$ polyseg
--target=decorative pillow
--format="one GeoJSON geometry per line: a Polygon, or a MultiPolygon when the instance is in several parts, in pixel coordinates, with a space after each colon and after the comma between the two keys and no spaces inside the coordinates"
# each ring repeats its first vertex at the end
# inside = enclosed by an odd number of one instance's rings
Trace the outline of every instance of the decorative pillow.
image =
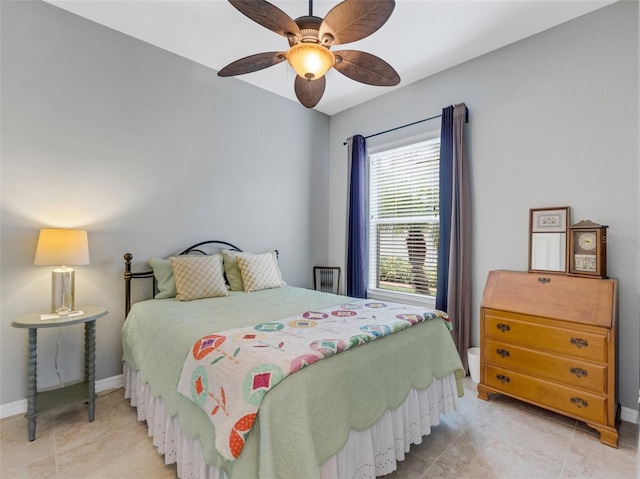
{"type": "Polygon", "coordinates": [[[282,278],[277,262],[277,255],[274,251],[262,254],[255,254],[245,253],[236,255],[236,259],[241,272],[245,292],[249,292],[272,288],[277,288],[285,285],[282,278]]]}
{"type": "Polygon", "coordinates": [[[171,257],[170,259],[173,270],[177,292],[176,300],[181,301],[186,301],[205,298],[227,296],[228,292],[226,286],[223,273],[222,256],[218,254],[207,256],[198,256],[191,257],[187,256],[171,257]]]}
{"type": "Polygon", "coordinates": [[[173,270],[170,259],[150,258],[148,262],[152,269],[156,280],[158,291],[155,296],[155,299],[173,298],[177,295],[173,270]]]}
{"type": "Polygon", "coordinates": [[[226,278],[231,290],[238,291],[244,291],[244,286],[240,269],[237,262],[236,257],[240,252],[229,250],[222,250],[221,253],[223,257],[225,275],[226,273],[226,278]]]}

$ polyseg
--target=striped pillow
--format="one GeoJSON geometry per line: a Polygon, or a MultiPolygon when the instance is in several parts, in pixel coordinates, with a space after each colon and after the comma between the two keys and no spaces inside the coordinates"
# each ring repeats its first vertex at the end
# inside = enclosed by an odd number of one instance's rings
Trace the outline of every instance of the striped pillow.
{"type": "Polygon", "coordinates": [[[175,257],[171,257],[170,259],[173,270],[177,293],[176,300],[181,301],[188,301],[198,299],[213,297],[220,297],[228,295],[223,273],[223,268],[222,257],[219,253],[209,256],[197,256],[191,257],[187,256],[175,257]]]}
{"type": "Polygon", "coordinates": [[[249,254],[245,253],[236,255],[236,259],[241,272],[245,292],[249,292],[273,288],[277,288],[286,285],[283,281],[277,262],[277,255],[274,251],[262,254],[249,254]]]}

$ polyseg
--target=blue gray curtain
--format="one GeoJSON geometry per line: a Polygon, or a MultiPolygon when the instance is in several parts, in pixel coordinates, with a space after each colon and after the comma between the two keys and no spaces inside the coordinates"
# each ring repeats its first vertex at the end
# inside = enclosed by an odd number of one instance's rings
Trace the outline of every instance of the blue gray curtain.
{"type": "Polygon", "coordinates": [[[348,214],[347,250],[347,269],[346,273],[347,295],[358,298],[366,298],[367,272],[366,239],[367,204],[366,197],[366,147],[365,138],[361,135],[355,135],[348,140],[350,163],[350,172],[348,214]]]}
{"type": "Polygon", "coordinates": [[[440,238],[438,248],[438,280],[436,302],[436,308],[446,311],[454,323],[453,338],[465,369],[468,369],[467,358],[467,351],[471,345],[471,213],[470,173],[468,161],[464,146],[464,131],[467,115],[467,109],[464,103],[444,108],[442,114],[440,172],[440,238]]]}
{"type": "Polygon", "coordinates": [[[436,309],[447,311],[448,293],[448,279],[450,244],[451,202],[452,184],[453,158],[453,106],[449,106],[442,109],[441,126],[439,179],[439,199],[440,219],[438,253],[437,278],[436,309]]]}

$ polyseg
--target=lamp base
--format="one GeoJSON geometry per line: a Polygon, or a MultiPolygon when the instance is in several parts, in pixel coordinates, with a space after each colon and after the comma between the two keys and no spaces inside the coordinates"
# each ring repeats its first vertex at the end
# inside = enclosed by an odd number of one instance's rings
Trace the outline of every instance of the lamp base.
{"type": "Polygon", "coordinates": [[[73,269],[63,266],[52,271],[52,293],[51,312],[56,313],[61,316],[67,315],[74,310],[75,306],[74,289],[75,277],[75,273],[73,269]]]}

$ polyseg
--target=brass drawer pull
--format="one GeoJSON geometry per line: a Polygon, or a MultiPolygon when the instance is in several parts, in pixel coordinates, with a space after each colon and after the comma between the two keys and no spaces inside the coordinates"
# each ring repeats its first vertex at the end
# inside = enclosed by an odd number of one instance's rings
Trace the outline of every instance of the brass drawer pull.
{"type": "Polygon", "coordinates": [[[507,350],[498,348],[495,352],[503,358],[508,357],[510,356],[510,352],[507,350]]]}
{"type": "Polygon", "coordinates": [[[586,407],[588,407],[588,402],[581,398],[576,397],[572,397],[570,400],[571,402],[579,408],[586,407]]]}
{"type": "Polygon", "coordinates": [[[586,347],[588,347],[589,344],[588,341],[580,338],[571,338],[570,343],[575,346],[579,348],[586,347]]]}
{"type": "Polygon", "coordinates": [[[588,376],[588,371],[580,368],[571,367],[570,370],[571,374],[575,375],[578,378],[580,378],[588,376]]]}
{"type": "Polygon", "coordinates": [[[496,326],[502,333],[510,331],[510,326],[506,324],[500,323],[499,322],[496,326]]]}
{"type": "Polygon", "coordinates": [[[499,381],[503,383],[503,384],[508,383],[510,382],[510,378],[507,376],[502,375],[498,374],[496,377],[499,381]]]}

